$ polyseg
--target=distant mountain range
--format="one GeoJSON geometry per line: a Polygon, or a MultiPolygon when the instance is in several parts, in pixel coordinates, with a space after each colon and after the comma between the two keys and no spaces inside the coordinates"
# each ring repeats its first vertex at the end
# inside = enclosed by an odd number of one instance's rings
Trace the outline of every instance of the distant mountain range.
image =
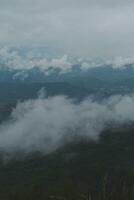
{"type": "Polygon", "coordinates": [[[77,79],[86,79],[84,78],[94,79],[92,78],[98,79],[102,81],[113,82],[125,80],[134,78],[134,69],[131,64],[125,67],[127,68],[119,69],[114,69],[110,66],[105,66],[90,68],[86,70],[82,70],[80,65],[74,65],[73,67],[72,65],[72,70],[65,72],[61,72],[61,71],[57,69],[53,69],[53,71],[51,68],[46,72],[37,67],[35,67],[31,69],[12,69],[7,67],[1,66],[0,69],[0,82],[19,82],[17,81],[24,82],[60,82],[73,80],[77,79]]]}
{"type": "Polygon", "coordinates": [[[0,101],[12,101],[20,99],[36,98],[38,92],[41,88],[45,88],[48,95],[54,95],[63,94],[75,98],[83,98],[89,95],[94,95],[100,98],[106,97],[115,94],[126,94],[134,92],[134,69],[131,65],[123,69],[114,69],[110,66],[98,67],[87,70],[88,71],[81,70],[80,66],[74,66],[71,71],[64,73],[59,72],[61,71],[56,70],[46,73],[42,71],[38,68],[34,68],[29,70],[12,70],[8,68],[0,67],[0,101]]]}

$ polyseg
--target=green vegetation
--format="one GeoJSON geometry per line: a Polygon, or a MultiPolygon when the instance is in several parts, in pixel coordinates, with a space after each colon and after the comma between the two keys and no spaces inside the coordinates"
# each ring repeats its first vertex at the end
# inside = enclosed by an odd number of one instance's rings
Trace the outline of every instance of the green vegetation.
{"type": "Polygon", "coordinates": [[[47,199],[60,200],[84,200],[88,199],[99,200],[134,200],[134,144],[134,130],[132,124],[131,126],[110,128],[110,130],[107,129],[101,136],[100,141],[93,142],[82,139],[76,141],[68,144],[55,152],[45,156],[37,152],[37,153],[30,155],[23,155],[20,160],[20,155],[17,155],[14,159],[7,161],[1,161],[0,168],[0,199],[5,200],[32,200],[36,199],[41,200],[47,199]],[[19,156],[19,159],[16,157],[19,156]]]}

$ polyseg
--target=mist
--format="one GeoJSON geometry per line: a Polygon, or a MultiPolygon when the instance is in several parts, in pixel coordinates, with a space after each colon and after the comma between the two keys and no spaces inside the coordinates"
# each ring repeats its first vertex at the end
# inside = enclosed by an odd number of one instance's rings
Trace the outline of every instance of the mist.
{"type": "Polygon", "coordinates": [[[131,122],[134,122],[134,94],[127,96],[120,96],[122,95],[113,96],[100,102],[94,101],[93,98],[89,97],[81,102],[79,103],[73,102],[75,101],[64,96],[44,97],[42,93],[37,99],[33,100],[29,100],[22,102],[18,102],[16,108],[14,108],[8,121],[4,122],[0,125],[0,148],[1,152],[12,154],[19,152],[26,153],[37,152],[35,151],[41,152],[45,154],[52,152],[61,147],[65,144],[72,141],[77,137],[82,137],[86,138],[90,140],[98,140],[101,133],[105,128],[108,123],[116,123],[123,124],[131,122]]]}

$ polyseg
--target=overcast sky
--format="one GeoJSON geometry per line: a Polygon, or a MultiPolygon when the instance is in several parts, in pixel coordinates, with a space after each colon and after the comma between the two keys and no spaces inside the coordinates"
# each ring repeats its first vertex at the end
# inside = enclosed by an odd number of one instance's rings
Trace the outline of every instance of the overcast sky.
{"type": "Polygon", "coordinates": [[[93,57],[103,57],[125,56],[123,57],[133,56],[134,52],[134,0],[0,0],[0,46],[26,46],[30,47],[35,46],[46,46],[53,50],[53,49],[63,53],[64,54],[68,54],[93,57]]]}

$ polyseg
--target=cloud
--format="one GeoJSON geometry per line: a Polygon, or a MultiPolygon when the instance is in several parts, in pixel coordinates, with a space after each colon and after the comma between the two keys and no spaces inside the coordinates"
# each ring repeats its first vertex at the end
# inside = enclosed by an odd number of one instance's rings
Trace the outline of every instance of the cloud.
{"type": "Polygon", "coordinates": [[[114,69],[125,69],[129,66],[134,67],[134,57],[123,57],[119,56],[121,57],[116,57],[112,59],[97,60],[93,60],[85,61],[83,60],[80,65],[81,65],[81,69],[85,71],[90,69],[92,68],[105,67],[103,66],[112,67],[114,69]]]}
{"type": "Polygon", "coordinates": [[[31,50],[26,50],[24,54],[22,53],[20,49],[14,49],[6,47],[2,47],[1,49],[0,47],[0,67],[8,68],[10,70],[15,70],[19,71],[13,77],[15,80],[17,77],[21,77],[23,79],[27,78],[28,74],[27,75],[27,70],[30,70],[34,68],[38,68],[42,73],[49,74],[55,70],[57,70],[61,73],[63,73],[70,72],[73,68],[73,67],[77,65],[80,69],[85,71],[94,68],[102,67],[107,66],[111,67],[114,69],[124,69],[129,65],[131,65],[131,67],[134,67],[134,57],[116,57],[112,59],[96,59],[77,57],[72,57],[67,55],[63,55],[54,57],[52,55],[47,56],[39,53],[39,55],[35,53],[30,49],[31,50]]]}
{"type": "Polygon", "coordinates": [[[42,71],[46,71],[53,68],[54,69],[58,69],[62,71],[63,73],[71,70],[72,66],[72,65],[68,60],[68,59],[67,55],[62,56],[64,57],[58,58],[54,58],[50,60],[47,60],[46,58],[38,60],[35,60],[31,61],[31,67],[34,68],[32,67],[37,67],[41,69],[42,71]]]}
{"type": "Polygon", "coordinates": [[[134,122],[134,95],[126,96],[114,96],[108,99],[106,99],[100,102],[96,102],[89,97],[89,98],[77,104],[70,99],[64,96],[59,96],[44,98],[42,91],[39,98],[35,100],[30,100],[18,103],[18,104],[12,113],[9,120],[0,125],[0,150],[7,153],[11,154],[17,152],[27,153],[39,151],[45,154],[52,152],[66,143],[72,141],[76,137],[80,136],[85,137],[91,140],[97,140],[100,134],[105,128],[108,123],[118,123],[122,124],[132,122],[134,122]]]}
{"type": "MultiPolygon", "coordinates": [[[[29,70],[36,67],[37,69],[38,67],[41,71],[46,72],[49,70],[53,71],[51,70],[57,69],[61,71],[63,73],[71,70],[72,66],[72,64],[70,63],[67,55],[63,55],[62,57],[52,58],[41,58],[33,57],[31,52],[29,52],[24,56],[23,57],[19,51],[10,49],[6,47],[2,47],[4,48],[0,48],[0,64],[2,68],[3,66],[3,65],[11,70],[29,70]],[[31,53],[31,55],[29,54],[31,53]]],[[[21,75],[20,73],[17,73],[16,76],[21,75]]],[[[23,71],[22,72],[23,74],[23,71]]]]}
{"type": "Polygon", "coordinates": [[[107,60],[106,63],[107,65],[111,65],[113,68],[114,69],[124,69],[128,66],[126,65],[131,65],[131,67],[134,67],[134,57],[125,57],[127,58],[119,57],[115,57],[115,58],[111,60],[107,60]]]}
{"type": "Polygon", "coordinates": [[[134,17],[134,4],[132,0],[94,0],[58,0],[54,1],[50,0],[11,0],[0,0],[0,21],[1,27],[0,44],[12,46],[27,46],[38,47],[36,46],[48,47],[57,52],[63,52],[63,54],[97,57],[131,56],[133,55],[134,47],[133,37],[134,33],[133,23],[134,17]]]}

